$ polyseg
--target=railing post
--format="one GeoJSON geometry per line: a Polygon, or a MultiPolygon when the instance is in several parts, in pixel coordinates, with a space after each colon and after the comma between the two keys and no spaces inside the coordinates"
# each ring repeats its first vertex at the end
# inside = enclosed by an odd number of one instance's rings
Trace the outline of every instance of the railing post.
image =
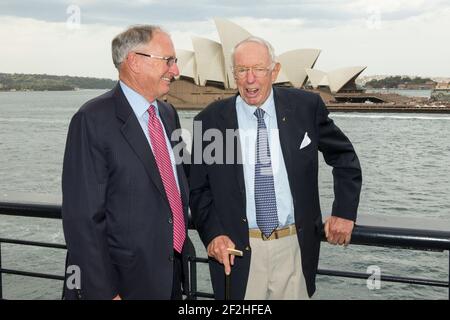
{"type": "Polygon", "coordinates": [[[3,275],[2,268],[2,253],[1,248],[2,242],[0,242],[0,300],[4,299],[3,298],[2,289],[3,289],[2,284],[2,273],[3,275]]]}
{"type": "Polygon", "coordinates": [[[186,244],[186,249],[188,257],[188,274],[186,278],[185,284],[186,298],[188,300],[195,300],[196,298],[197,285],[196,280],[197,282],[196,273],[197,272],[196,265],[196,251],[194,246],[191,240],[188,237],[188,240],[186,244]]]}
{"type": "Polygon", "coordinates": [[[197,263],[195,260],[196,256],[194,255],[195,256],[190,256],[188,261],[189,265],[189,279],[190,277],[189,286],[189,293],[188,300],[197,300],[197,295],[196,297],[197,289],[197,263]]]}

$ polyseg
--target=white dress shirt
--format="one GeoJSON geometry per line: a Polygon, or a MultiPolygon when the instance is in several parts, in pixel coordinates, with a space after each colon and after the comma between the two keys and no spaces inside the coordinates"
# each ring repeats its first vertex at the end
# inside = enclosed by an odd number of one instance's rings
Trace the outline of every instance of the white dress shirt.
{"type": "Polygon", "coordinates": [[[150,105],[154,105],[157,118],[160,122],[163,129],[167,147],[169,153],[170,159],[172,166],[175,179],[179,192],[180,190],[179,183],[177,174],[176,165],[175,159],[172,147],[164,126],[162,122],[160,117],[158,105],[156,100],[151,102],[147,101],[144,97],[129,87],[121,81],[119,81],[122,90],[124,94],[132,108],[135,114],[151,148],[153,152],[153,149],[148,130],[148,124],[149,118],[148,109],[150,105]]]}
{"type": "MultiPolygon", "coordinates": [[[[269,144],[276,197],[277,211],[279,222],[279,229],[294,222],[294,207],[285,164],[280,144],[277,120],[272,90],[270,95],[261,107],[265,112],[264,119],[268,133],[269,144]]],[[[255,176],[255,163],[256,151],[257,129],[257,119],[254,113],[257,107],[248,105],[239,95],[236,100],[236,108],[237,114],[243,166],[246,194],[246,212],[249,228],[258,228],[256,221],[254,180],[255,176]]]]}

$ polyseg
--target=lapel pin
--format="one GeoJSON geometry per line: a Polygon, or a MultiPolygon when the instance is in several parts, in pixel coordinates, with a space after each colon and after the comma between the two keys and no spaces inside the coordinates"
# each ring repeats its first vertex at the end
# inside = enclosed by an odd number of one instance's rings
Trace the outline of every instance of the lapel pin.
{"type": "Polygon", "coordinates": [[[284,122],[286,122],[287,118],[285,117],[283,117],[282,120],[284,122]]]}

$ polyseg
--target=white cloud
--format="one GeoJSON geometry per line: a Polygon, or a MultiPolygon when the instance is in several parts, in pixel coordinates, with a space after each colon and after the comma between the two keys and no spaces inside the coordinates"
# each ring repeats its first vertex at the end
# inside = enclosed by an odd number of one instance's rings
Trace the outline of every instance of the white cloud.
{"type": "Polygon", "coordinates": [[[51,23],[26,18],[2,17],[0,21],[0,37],[5,44],[0,51],[0,72],[13,73],[45,73],[49,74],[90,76],[116,78],[116,72],[112,62],[110,44],[113,37],[120,32],[122,28],[99,25],[87,25],[81,24],[81,29],[69,29],[65,22],[51,23]]]}
{"type": "Polygon", "coordinates": [[[383,12],[389,13],[399,11],[406,9],[410,10],[423,9],[427,2],[433,3],[432,1],[418,0],[358,0],[356,1],[351,1],[345,3],[344,7],[354,12],[364,12],[367,8],[372,7],[377,7],[383,12]]]}
{"type": "Polygon", "coordinates": [[[163,28],[169,32],[175,45],[177,49],[193,50],[191,39],[192,36],[207,38],[215,41],[220,42],[218,34],[216,30],[214,22],[211,18],[207,20],[200,21],[186,22],[172,23],[166,27],[163,24],[163,28]]]}
{"type": "Polygon", "coordinates": [[[301,48],[314,48],[323,50],[315,67],[326,71],[347,66],[363,65],[368,67],[364,74],[405,74],[429,76],[450,76],[450,65],[447,60],[450,55],[450,48],[444,30],[450,30],[450,9],[437,11],[428,12],[407,19],[386,21],[381,19],[379,28],[369,28],[365,17],[348,21],[339,26],[325,28],[317,27],[313,28],[304,26],[304,21],[300,19],[257,19],[249,17],[231,18],[232,21],[240,25],[251,33],[269,40],[275,47],[277,55],[289,50],[301,48]]]}
{"type": "MultiPolygon", "coordinates": [[[[255,35],[265,38],[273,44],[278,54],[294,49],[305,48],[315,48],[323,50],[315,67],[326,71],[347,66],[364,65],[368,67],[364,74],[404,74],[428,76],[450,76],[450,46],[447,33],[450,28],[450,7],[444,5],[438,6],[436,1],[425,2],[421,0],[408,1],[402,0],[394,0],[390,9],[386,1],[357,1],[345,10],[353,11],[352,18],[336,24],[313,24],[304,18],[281,18],[227,17],[255,35]],[[377,5],[381,6],[379,27],[371,28],[367,22],[368,16],[363,5],[377,5]],[[417,12],[400,19],[386,19],[388,8],[391,12],[404,10],[409,3],[408,9],[417,12]],[[429,9],[420,11],[422,5],[429,9]]],[[[0,53],[0,72],[64,74],[116,78],[117,74],[111,61],[110,42],[115,35],[122,31],[125,26],[111,26],[99,24],[86,24],[81,18],[81,29],[70,30],[63,21],[57,23],[27,18],[7,17],[0,17],[0,36],[4,44],[0,53]]],[[[192,50],[191,37],[198,36],[220,41],[212,17],[188,22],[182,20],[161,25],[172,34],[176,48],[192,50]]],[[[333,7],[343,6],[338,2],[332,2],[333,7]]]]}

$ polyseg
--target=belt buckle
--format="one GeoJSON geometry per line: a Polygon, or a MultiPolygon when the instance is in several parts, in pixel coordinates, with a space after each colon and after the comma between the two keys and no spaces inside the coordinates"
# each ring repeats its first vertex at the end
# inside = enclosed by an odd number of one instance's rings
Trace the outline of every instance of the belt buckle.
{"type": "Polygon", "coordinates": [[[267,241],[274,240],[270,238],[274,235],[274,239],[280,239],[279,238],[277,231],[279,230],[275,229],[271,234],[269,237],[266,237],[262,231],[261,232],[261,238],[263,241],[267,241]]]}

